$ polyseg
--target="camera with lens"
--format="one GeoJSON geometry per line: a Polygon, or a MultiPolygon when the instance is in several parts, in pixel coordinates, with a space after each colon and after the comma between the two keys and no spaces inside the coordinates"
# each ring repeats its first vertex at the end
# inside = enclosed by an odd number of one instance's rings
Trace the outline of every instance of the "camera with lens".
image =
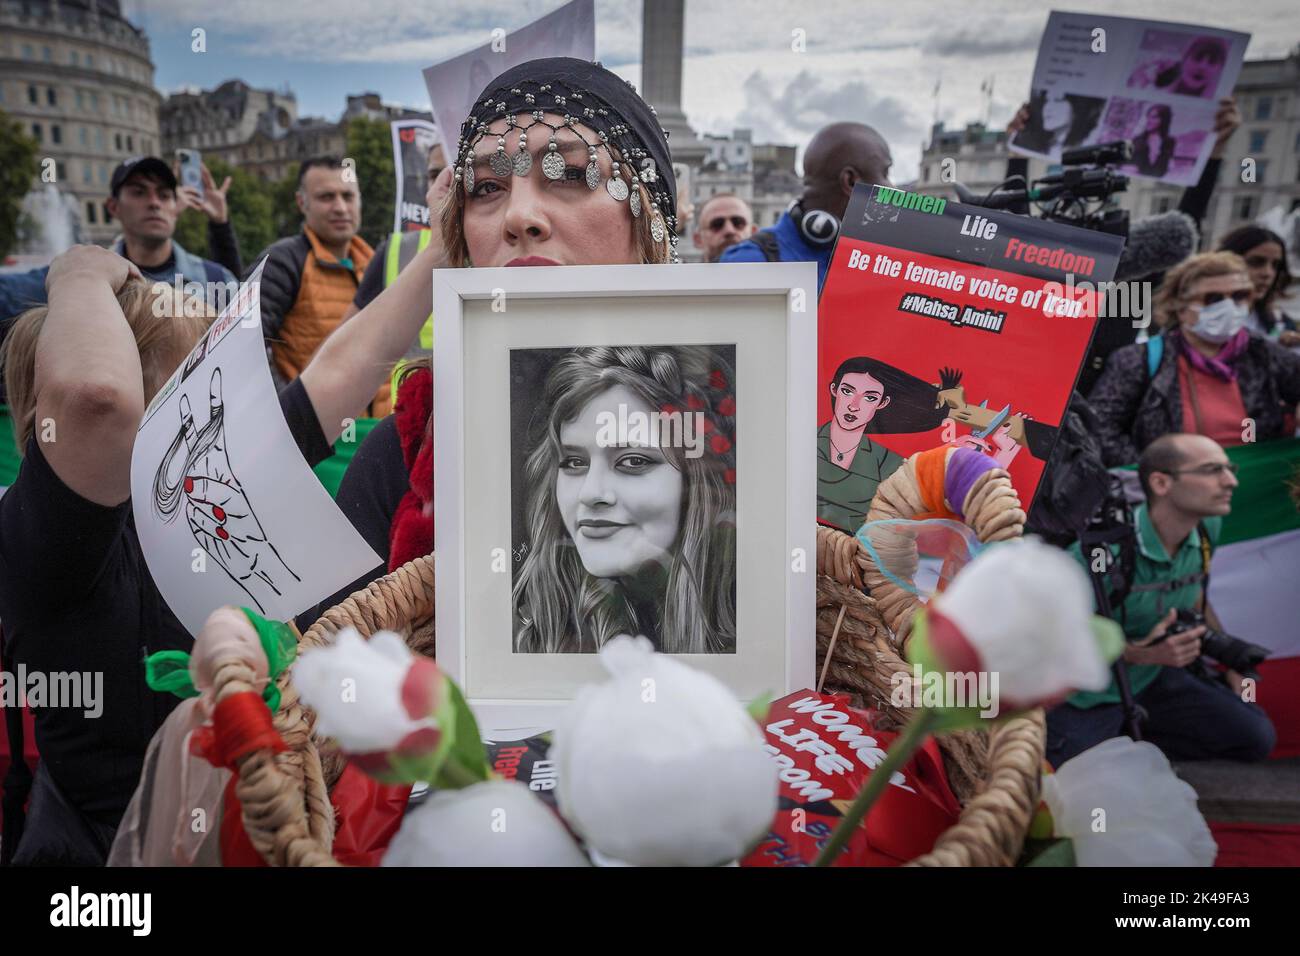
{"type": "Polygon", "coordinates": [[[1110,202],[1112,195],[1128,190],[1129,177],[1114,171],[1111,166],[1132,162],[1132,143],[1125,141],[1116,141],[1063,151],[1061,158],[1062,171],[1045,176],[1026,184],[1023,177],[1014,177],[983,196],[955,183],[960,202],[996,209],[1002,209],[1030,204],[1037,206],[1040,218],[1127,237],[1129,230],[1129,213],[1125,210],[1112,207],[1110,202]],[[1021,185],[1012,186],[1018,180],[1021,185]]]}
{"type": "Polygon", "coordinates": [[[1171,636],[1202,626],[1207,627],[1201,639],[1201,653],[1244,676],[1259,677],[1256,668],[1270,653],[1267,649],[1236,637],[1224,634],[1209,626],[1201,613],[1193,609],[1179,609],[1175,620],[1162,636],[1155,643],[1159,643],[1171,636]]]}

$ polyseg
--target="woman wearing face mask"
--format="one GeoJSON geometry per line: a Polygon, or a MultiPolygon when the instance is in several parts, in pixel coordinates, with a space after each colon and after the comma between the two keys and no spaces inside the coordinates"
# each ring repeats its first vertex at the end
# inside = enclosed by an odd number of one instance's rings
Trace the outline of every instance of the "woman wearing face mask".
{"type": "MultiPolygon", "coordinates": [[[[444,172],[441,208],[430,210],[436,239],[355,320],[411,307],[427,312],[431,294],[430,269],[441,267],[664,263],[676,260],[676,189],[666,136],[652,110],[626,81],[595,63],[569,58],[551,58],[526,62],[495,78],[482,90],[460,132],[457,154],[444,172]]],[[[360,446],[340,486],[336,501],[385,562],[297,620],[301,628],[353,591],[414,558],[431,553],[433,541],[432,376],[428,362],[413,369],[400,384],[394,413],[377,426],[360,446]]]]}
{"type": "Polygon", "coordinates": [[[1300,346],[1300,325],[1275,305],[1276,300],[1284,296],[1292,281],[1284,243],[1281,237],[1271,230],[1255,225],[1246,225],[1231,231],[1219,241],[1219,250],[1237,253],[1245,260],[1252,284],[1252,298],[1247,323],[1248,328],[1289,348],[1300,346]]]}
{"type": "Polygon", "coordinates": [[[1186,432],[1206,435],[1227,446],[1247,441],[1247,420],[1253,422],[1253,441],[1265,441],[1285,437],[1283,409],[1300,402],[1300,357],[1251,332],[1245,326],[1253,289],[1245,262],[1235,253],[1215,252],[1193,256],[1167,273],[1155,299],[1157,322],[1164,331],[1150,341],[1127,346],[1112,353],[1089,397],[1100,421],[1099,436],[1107,466],[1132,464],[1146,445],[1167,432],[1186,432]]]}

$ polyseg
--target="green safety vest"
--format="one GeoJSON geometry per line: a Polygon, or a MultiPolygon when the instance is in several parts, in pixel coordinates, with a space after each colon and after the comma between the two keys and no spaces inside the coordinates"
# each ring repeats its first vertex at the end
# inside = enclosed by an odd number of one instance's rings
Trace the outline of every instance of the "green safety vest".
{"type": "MultiPolygon", "coordinates": [[[[426,249],[432,237],[432,232],[429,228],[416,231],[394,232],[390,236],[385,257],[384,288],[390,287],[401,272],[418,254],[426,249]]],[[[424,357],[432,350],[433,336],[432,314],[430,314],[411,350],[395,367],[391,381],[393,400],[396,401],[397,381],[401,372],[410,361],[424,357]]]]}

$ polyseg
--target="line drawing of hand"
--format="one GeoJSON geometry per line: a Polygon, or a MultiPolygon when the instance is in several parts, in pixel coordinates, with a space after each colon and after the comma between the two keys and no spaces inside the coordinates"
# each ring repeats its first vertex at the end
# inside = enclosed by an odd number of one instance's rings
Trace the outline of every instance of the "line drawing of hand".
{"type": "MultiPolygon", "coordinates": [[[[265,607],[256,590],[264,593],[263,585],[280,597],[289,575],[296,581],[302,580],[285,562],[267,536],[229,462],[224,425],[221,370],[218,366],[211,375],[209,418],[202,430],[196,428],[188,396],[182,396],[178,405],[181,421],[181,433],[186,453],[184,464],[174,484],[183,488],[186,520],[195,540],[249,596],[264,614],[265,607]]],[[[177,449],[175,443],[160,466],[160,474],[176,469],[169,467],[177,449]]],[[[168,502],[173,512],[177,503],[168,502]]]]}

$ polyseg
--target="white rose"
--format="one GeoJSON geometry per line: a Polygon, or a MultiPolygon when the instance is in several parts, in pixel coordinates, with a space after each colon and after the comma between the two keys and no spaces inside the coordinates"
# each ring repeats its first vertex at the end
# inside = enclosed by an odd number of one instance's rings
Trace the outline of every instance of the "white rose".
{"type": "Polygon", "coordinates": [[[1110,673],[1091,623],[1094,612],[1092,591],[1082,567],[1065,552],[1031,537],[991,546],[957,574],[948,589],[933,600],[932,609],[952,621],[977,654],[981,671],[998,674],[1000,698],[1013,706],[1027,706],[1076,690],[1100,690],[1109,685],[1110,673]]]}
{"type": "Polygon", "coordinates": [[[601,856],[636,865],[714,865],[730,862],[744,853],[770,827],[777,805],[776,768],[763,749],[763,737],[756,723],[719,680],[670,657],[655,654],[648,639],[621,636],[606,644],[599,656],[612,677],[603,683],[583,687],[556,727],[550,758],[556,762],[558,806],[567,821],[601,856]]]}
{"type": "Polygon", "coordinates": [[[557,816],[524,786],[514,781],[492,780],[461,789],[434,792],[425,803],[406,814],[382,861],[382,866],[512,866],[527,867],[588,866],[589,862],[557,816]]]}
{"type": "Polygon", "coordinates": [[[345,752],[361,754],[393,750],[407,735],[426,728],[437,728],[437,723],[429,716],[414,718],[408,714],[403,702],[403,684],[416,659],[399,635],[384,631],[378,632],[367,641],[352,627],[341,630],[329,646],[306,651],[292,668],[292,680],[304,703],[316,712],[318,732],[335,740],[345,752]]]}
{"type": "Polygon", "coordinates": [[[1065,762],[1055,773],[1043,776],[1043,797],[1052,814],[1055,836],[1072,838],[1078,866],[1212,866],[1218,848],[1197,805],[1196,793],[1190,785],[1176,777],[1166,756],[1150,742],[1135,742],[1127,737],[1114,737],[1065,762]]]}

